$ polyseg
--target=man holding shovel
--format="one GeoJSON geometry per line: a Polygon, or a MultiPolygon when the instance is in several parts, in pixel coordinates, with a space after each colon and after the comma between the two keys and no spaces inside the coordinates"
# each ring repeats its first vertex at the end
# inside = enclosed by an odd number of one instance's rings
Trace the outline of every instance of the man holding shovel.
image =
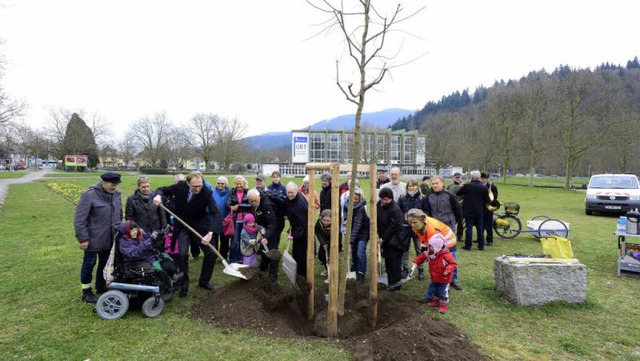
{"type": "MultiPolygon", "coordinates": [[[[215,288],[209,283],[212,276],[215,262],[215,255],[207,246],[210,242],[214,233],[218,232],[221,228],[221,213],[212,195],[212,191],[205,187],[202,174],[195,170],[187,175],[186,181],[180,181],[170,186],[161,187],[156,190],[156,195],[153,200],[154,204],[160,205],[162,201],[162,196],[175,196],[175,214],[202,236],[200,247],[204,255],[198,286],[207,290],[211,291],[215,288]],[[209,219],[211,214],[213,220],[209,219]]],[[[189,285],[188,258],[188,250],[192,238],[200,239],[179,222],[175,225],[175,231],[179,246],[178,263],[179,269],[185,273],[181,283],[181,290],[179,297],[183,298],[187,296],[189,285]]]]}

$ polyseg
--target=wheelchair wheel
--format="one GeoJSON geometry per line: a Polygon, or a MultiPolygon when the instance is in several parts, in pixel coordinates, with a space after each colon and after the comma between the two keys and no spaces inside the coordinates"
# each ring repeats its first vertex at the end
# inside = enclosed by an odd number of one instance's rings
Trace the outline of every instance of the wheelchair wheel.
{"type": "Polygon", "coordinates": [[[144,301],[141,308],[142,312],[146,317],[153,318],[159,315],[163,311],[164,307],[164,302],[162,298],[158,298],[154,296],[151,296],[144,301]],[[157,299],[158,303],[155,305],[157,299]]]}
{"type": "Polygon", "coordinates": [[[557,236],[567,238],[569,231],[567,227],[564,222],[554,219],[549,219],[542,222],[538,230],[538,237],[542,237],[557,236]]]}
{"type": "Polygon", "coordinates": [[[507,239],[512,239],[516,237],[520,232],[522,228],[520,220],[516,217],[511,215],[503,215],[494,219],[493,227],[495,232],[499,237],[507,239]],[[504,221],[508,222],[505,224],[504,223],[504,221]],[[501,226],[499,223],[503,223],[501,226]]]}
{"type": "Polygon", "coordinates": [[[129,301],[126,294],[117,290],[110,290],[100,296],[96,304],[96,312],[102,319],[106,319],[108,320],[121,318],[127,311],[129,307],[129,301]]]}

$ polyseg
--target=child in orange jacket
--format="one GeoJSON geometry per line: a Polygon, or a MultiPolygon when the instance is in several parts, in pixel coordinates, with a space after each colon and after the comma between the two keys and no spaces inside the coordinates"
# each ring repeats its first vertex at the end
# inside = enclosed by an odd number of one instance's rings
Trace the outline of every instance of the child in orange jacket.
{"type": "Polygon", "coordinates": [[[428,260],[431,280],[426,296],[421,297],[418,301],[422,303],[426,303],[428,307],[439,307],[439,313],[446,313],[448,310],[448,305],[449,301],[448,296],[449,285],[452,280],[453,273],[457,266],[457,262],[446,246],[446,240],[441,234],[436,234],[429,239],[428,250],[423,247],[424,251],[413,260],[413,269],[428,260]]]}

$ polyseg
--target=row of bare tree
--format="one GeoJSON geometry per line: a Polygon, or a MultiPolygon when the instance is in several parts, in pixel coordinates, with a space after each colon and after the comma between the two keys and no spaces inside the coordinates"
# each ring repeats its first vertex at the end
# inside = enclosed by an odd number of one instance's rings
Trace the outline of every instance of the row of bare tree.
{"type": "Polygon", "coordinates": [[[207,168],[216,161],[224,170],[232,170],[232,165],[245,160],[245,148],[242,141],[247,126],[237,119],[227,119],[214,114],[197,114],[184,126],[174,124],[163,111],[142,117],[130,124],[122,140],[113,141],[113,133],[109,123],[104,122],[98,114],[88,114],[82,110],[72,110],[61,108],[48,108],[49,124],[45,129],[39,130],[32,129],[29,125],[7,121],[2,128],[5,145],[36,157],[45,157],[49,155],[58,159],[63,159],[64,155],[87,151],[94,166],[98,156],[114,159],[119,158],[126,164],[136,158],[142,158],[151,167],[180,167],[188,159],[199,158],[207,168]],[[74,119],[79,119],[89,129],[92,136],[88,138],[82,126],[78,126],[74,119]],[[95,149],[95,158],[92,153],[92,142],[95,149]]]}
{"type": "Polygon", "coordinates": [[[606,70],[572,69],[561,67],[551,74],[542,71],[532,73],[520,80],[497,84],[489,89],[490,94],[484,101],[467,106],[456,112],[440,112],[423,119],[418,119],[421,130],[428,135],[428,153],[436,162],[438,168],[447,164],[463,165],[466,169],[475,168],[501,172],[504,180],[508,170],[523,170],[531,175],[530,182],[538,169],[566,176],[565,186],[570,188],[572,176],[587,175],[592,171],[636,172],[640,170],[640,157],[635,157],[640,141],[640,70],[606,70]]]}

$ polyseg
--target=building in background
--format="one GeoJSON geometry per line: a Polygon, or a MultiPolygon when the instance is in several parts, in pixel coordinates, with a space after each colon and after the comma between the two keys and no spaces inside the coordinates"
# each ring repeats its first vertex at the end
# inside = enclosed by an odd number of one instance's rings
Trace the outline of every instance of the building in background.
{"type": "MultiPolygon", "coordinates": [[[[414,131],[375,129],[377,130],[362,130],[360,144],[360,164],[367,164],[373,163],[382,166],[398,166],[406,177],[429,175],[436,175],[436,170],[426,156],[427,136],[414,131]]],[[[354,132],[342,130],[292,130],[292,164],[272,164],[263,166],[263,173],[268,174],[277,168],[283,175],[292,176],[301,176],[307,173],[304,168],[306,163],[351,163],[353,159],[354,132]]],[[[448,168],[439,170],[442,176],[449,177],[454,173],[448,168]]]]}

